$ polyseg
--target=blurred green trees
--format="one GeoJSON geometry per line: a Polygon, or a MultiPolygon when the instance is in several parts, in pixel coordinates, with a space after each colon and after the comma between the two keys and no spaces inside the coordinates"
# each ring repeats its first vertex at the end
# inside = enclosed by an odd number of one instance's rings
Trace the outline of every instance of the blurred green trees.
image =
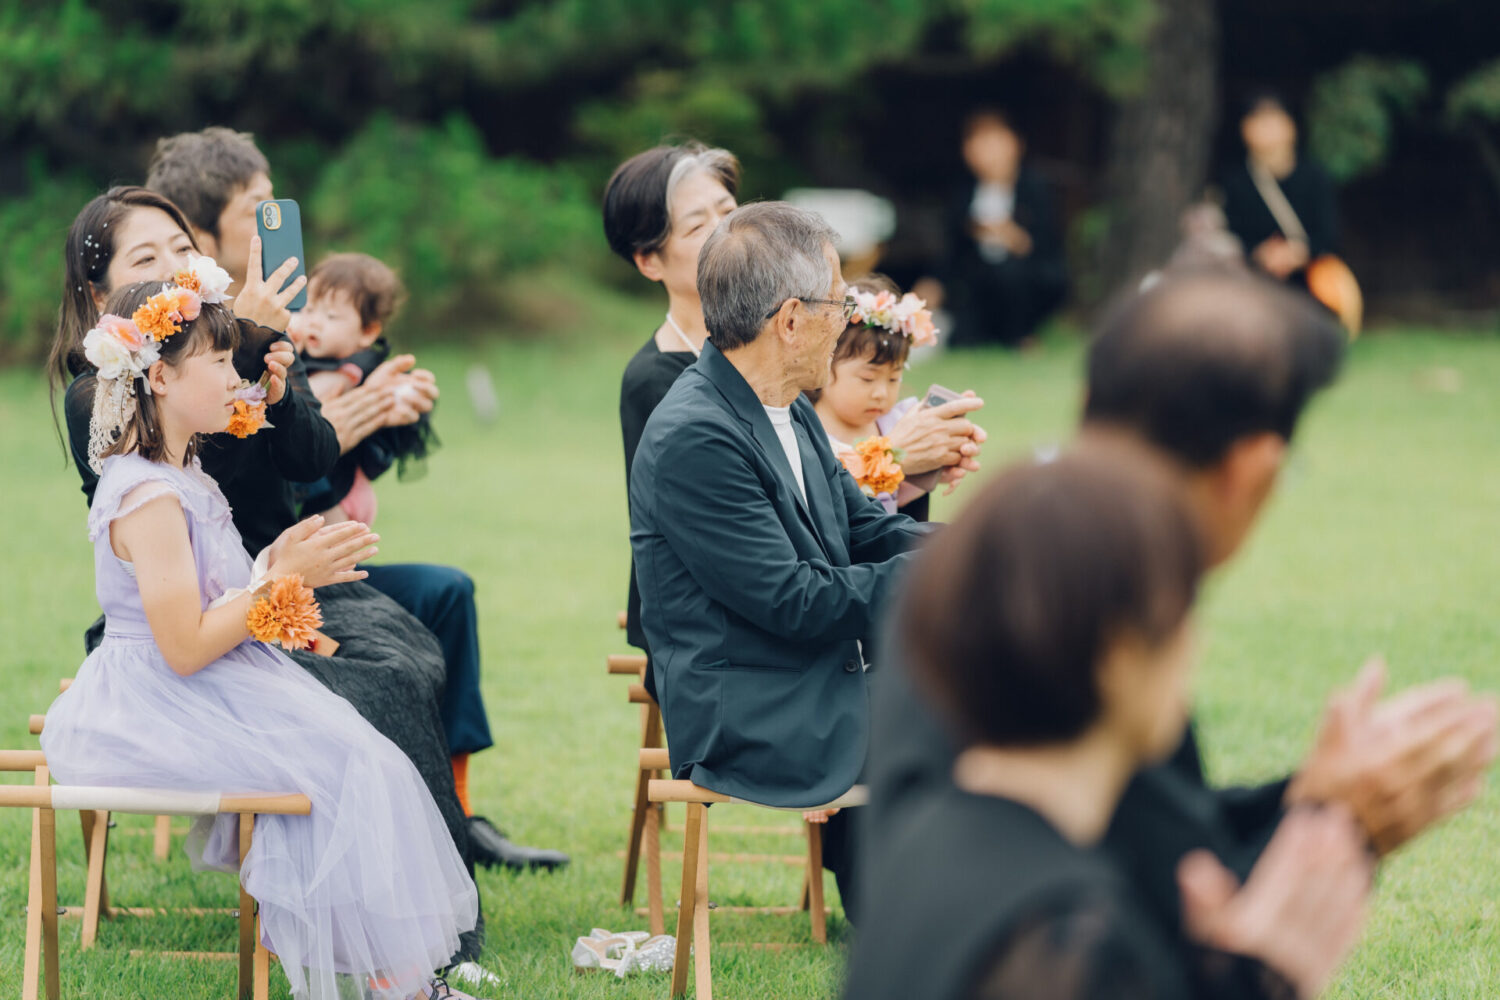
{"type": "Polygon", "coordinates": [[[157,137],[216,123],[253,131],[271,159],[278,196],[302,199],[310,258],[329,250],[360,248],[399,266],[411,287],[413,311],[450,318],[491,292],[498,279],[551,259],[589,266],[604,255],[597,222],[597,195],[614,162],[669,135],[693,135],[734,148],[767,191],[800,178],[801,150],[784,148],[770,120],[794,112],[806,94],[844,87],[872,67],[915,58],[935,32],[961,40],[958,50],[936,54],[963,62],[990,58],[1024,43],[1041,46],[1111,91],[1127,91],[1141,72],[1141,41],[1150,24],[1151,0],[767,0],[706,4],[697,0],[140,0],[0,1],[0,357],[33,356],[49,337],[60,290],[60,250],[65,229],[85,200],[112,183],[140,181],[157,137]]]}
{"type": "MultiPolygon", "coordinates": [[[[861,91],[890,69],[971,73],[1021,49],[1046,57],[1121,111],[1110,134],[1101,191],[1088,191],[1089,224],[1076,231],[1099,247],[1100,287],[1156,260],[1175,237],[1176,211],[1202,187],[1216,114],[1217,16],[1225,0],[498,0],[0,0],[0,360],[35,356],[49,337],[60,290],[60,249],[66,228],[82,203],[112,183],[139,182],[157,137],[218,123],[253,132],[271,159],[277,194],[304,201],[309,255],[359,247],[399,266],[427,323],[446,326],[496,314],[486,308],[502,280],[547,260],[605,274],[596,200],[609,171],[621,158],[668,137],[690,135],[734,149],[745,162],[750,196],[764,196],[878,156],[879,137],[921,133],[922,123],[887,123],[861,91]]],[[[1313,86],[1307,128],[1311,145],[1342,178],[1371,172],[1389,156],[1402,117],[1423,114],[1469,137],[1500,192],[1500,62],[1468,69],[1459,81],[1400,55],[1377,58],[1331,55],[1313,86]]],[[[929,154],[935,168],[953,155],[946,143],[929,154]]]]}

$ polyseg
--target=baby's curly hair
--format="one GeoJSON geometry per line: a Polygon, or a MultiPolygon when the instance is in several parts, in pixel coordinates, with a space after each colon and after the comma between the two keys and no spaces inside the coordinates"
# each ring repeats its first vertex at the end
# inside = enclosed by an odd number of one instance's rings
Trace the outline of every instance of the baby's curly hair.
{"type": "Polygon", "coordinates": [[[308,291],[310,298],[340,292],[347,295],[359,315],[362,326],[368,327],[373,323],[387,324],[405,299],[405,289],[396,272],[378,259],[364,253],[338,253],[326,257],[314,268],[309,277],[308,291]]]}

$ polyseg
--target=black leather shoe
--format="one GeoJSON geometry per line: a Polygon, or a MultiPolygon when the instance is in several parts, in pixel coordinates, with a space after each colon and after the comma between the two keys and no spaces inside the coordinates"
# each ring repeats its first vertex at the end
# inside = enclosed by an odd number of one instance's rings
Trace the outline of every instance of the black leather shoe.
{"type": "Polygon", "coordinates": [[[549,871],[567,866],[571,860],[568,855],[559,851],[536,848],[515,844],[483,816],[475,815],[469,818],[469,833],[472,853],[475,863],[487,867],[503,866],[514,871],[522,871],[539,869],[549,871]]]}

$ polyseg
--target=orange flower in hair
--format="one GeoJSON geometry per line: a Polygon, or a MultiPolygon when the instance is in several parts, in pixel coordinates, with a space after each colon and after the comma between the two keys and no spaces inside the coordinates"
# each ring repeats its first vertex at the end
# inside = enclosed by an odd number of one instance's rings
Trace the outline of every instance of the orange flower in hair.
{"type": "Polygon", "coordinates": [[[164,286],[162,291],[151,297],[132,314],[132,320],[140,331],[151,336],[153,340],[159,342],[179,332],[183,323],[195,320],[201,313],[202,300],[196,292],[186,287],[175,286],[164,286]]]}
{"type": "Polygon", "coordinates": [[[312,590],[305,585],[300,575],[294,574],[278,578],[273,582],[268,593],[255,602],[248,614],[246,622],[252,637],[257,641],[279,645],[285,649],[306,649],[311,647],[323,620],[312,590]]]}
{"type": "Polygon", "coordinates": [[[150,336],[154,341],[159,342],[180,331],[180,317],[173,318],[177,306],[175,296],[160,293],[151,297],[133,313],[132,320],[140,331],[150,336]]]}
{"type": "Polygon", "coordinates": [[[179,287],[201,295],[203,289],[201,280],[196,272],[190,268],[183,268],[173,274],[171,281],[179,287]]]}

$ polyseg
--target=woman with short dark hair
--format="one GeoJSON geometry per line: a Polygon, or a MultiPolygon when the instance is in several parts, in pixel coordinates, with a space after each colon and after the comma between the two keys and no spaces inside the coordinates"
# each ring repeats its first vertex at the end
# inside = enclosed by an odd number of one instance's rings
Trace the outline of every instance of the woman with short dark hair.
{"type": "Polygon", "coordinates": [[[1186,927],[1206,942],[1238,941],[1237,954],[1179,942],[1146,914],[1113,861],[1097,849],[1128,781],[1141,766],[1161,760],[1179,743],[1187,718],[1193,651],[1192,609],[1206,556],[1176,479],[1146,452],[1113,442],[1084,445],[1051,464],[1016,466],[991,483],[960,518],[931,542],[913,567],[897,621],[915,689],[940,713],[959,752],[951,770],[908,795],[902,810],[886,812],[864,858],[861,932],[852,953],[847,997],[859,1000],[1161,1000],[1194,997],[1309,997],[1318,993],[1358,935],[1371,864],[1347,813],[1291,814],[1243,890],[1204,853],[1192,857],[1196,906],[1184,906],[1186,927]],[[1262,918],[1253,934],[1243,932],[1251,910],[1262,918]]]}
{"type": "MultiPolygon", "coordinates": [[[[647,420],[676,379],[697,358],[708,335],[697,290],[698,253],[721,219],[736,208],[741,165],[731,152],[690,141],[681,145],[662,145],[633,156],[618,167],[608,183],[603,200],[603,227],[611,249],[648,279],[663,285],[669,301],[664,320],[627,365],[621,383],[620,408],[627,486],[635,453],[647,420]]],[[[639,594],[632,562],[627,605],[627,636],[631,646],[648,649],[639,621],[639,594]]],[[[646,685],[654,691],[653,679],[648,669],[646,685]]]]}

